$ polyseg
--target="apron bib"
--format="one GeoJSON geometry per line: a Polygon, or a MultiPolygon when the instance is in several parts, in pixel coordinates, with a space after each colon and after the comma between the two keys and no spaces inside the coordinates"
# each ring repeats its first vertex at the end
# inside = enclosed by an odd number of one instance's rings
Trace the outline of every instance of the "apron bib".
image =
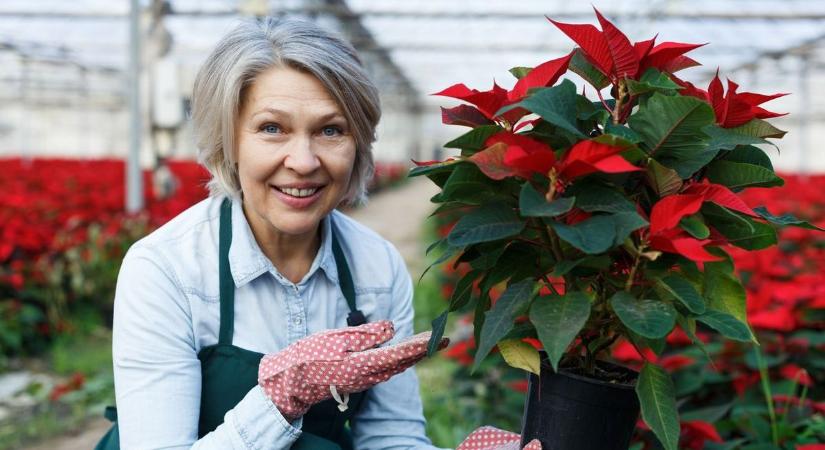
{"type": "MultiPolygon", "coordinates": [[[[230,272],[228,255],[232,237],[231,220],[231,199],[225,198],[221,206],[219,240],[220,328],[218,343],[201,349],[198,354],[202,369],[202,388],[198,435],[200,439],[221,424],[226,413],[241,401],[246,394],[257,384],[258,366],[263,354],[232,345],[234,326],[234,295],[235,287],[230,272]]],[[[350,394],[349,408],[342,413],[337,407],[337,402],[329,399],[312,406],[303,418],[301,435],[292,446],[291,450],[353,450],[352,438],[346,423],[358,410],[367,392],[350,394]]],[[[349,268],[333,227],[332,232],[332,246],[341,288],[350,310],[347,322],[350,327],[366,323],[365,317],[356,307],[354,286],[349,268]]],[[[115,423],[97,445],[94,450],[120,450],[116,408],[108,407],[104,416],[115,423]]]]}

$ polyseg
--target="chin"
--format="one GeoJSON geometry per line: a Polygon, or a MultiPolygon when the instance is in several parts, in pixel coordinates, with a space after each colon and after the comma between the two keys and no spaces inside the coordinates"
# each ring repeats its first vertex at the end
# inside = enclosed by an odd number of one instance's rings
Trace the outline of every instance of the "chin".
{"type": "Polygon", "coordinates": [[[267,220],[272,227],[285,234],[299,236],[316,231],[321,222],[326,215],[318,217],[316,213],[300,213],[279,211],[268,214],[267,220]]]}

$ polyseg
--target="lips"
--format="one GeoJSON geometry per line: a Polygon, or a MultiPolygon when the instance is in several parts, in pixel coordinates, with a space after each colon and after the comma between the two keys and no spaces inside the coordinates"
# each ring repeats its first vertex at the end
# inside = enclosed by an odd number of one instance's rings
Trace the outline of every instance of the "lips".
{"type": "Polygon", "coordinates": [[[276,188],[280,191],[288,195],[295,197],[302,198],[310,196],[316,192],[319,188],[306,188],[302,189],[296,188],[276,188]]]}
{"type": "Polygon", "coordinates": [[[283,203],[294,209],[303,209],[308,208],[316,202],[320,197],[325,185],[315,184],[303,183],[301,184],[288,184],[276,186],[272,185],[270,186],[272,190],[280,200],[283,203]]]}

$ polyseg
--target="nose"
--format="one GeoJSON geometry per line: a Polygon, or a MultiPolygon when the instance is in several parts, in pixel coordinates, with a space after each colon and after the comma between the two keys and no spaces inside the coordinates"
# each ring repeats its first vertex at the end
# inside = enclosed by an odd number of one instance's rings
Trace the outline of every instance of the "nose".
{"type": "Polygon", "coordinates": [[[301,174],[309,174],[320,168],[320,161],[314,151],[311,138],[304,136],[296,136],[291,144],[284,162],[285,167],[301,174]]]}

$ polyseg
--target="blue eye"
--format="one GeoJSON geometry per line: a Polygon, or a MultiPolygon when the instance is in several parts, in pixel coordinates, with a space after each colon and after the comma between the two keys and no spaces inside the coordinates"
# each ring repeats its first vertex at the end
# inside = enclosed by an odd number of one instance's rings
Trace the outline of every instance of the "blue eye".
{"type": "Polygon", "coordinates": [[[334,137],[343,134],[343,132],[340,127],[336,126],[327,126],[322,129],[322,134],[327,137],[334,137]]]}
{"type": "Polygon", "coordinates": [[[279,126],[274,124],[269,123],[267,124],[266,124],[261,127],[261,131],[263,131],[266,133],[275,134],[281,131],[279,126]]]}

